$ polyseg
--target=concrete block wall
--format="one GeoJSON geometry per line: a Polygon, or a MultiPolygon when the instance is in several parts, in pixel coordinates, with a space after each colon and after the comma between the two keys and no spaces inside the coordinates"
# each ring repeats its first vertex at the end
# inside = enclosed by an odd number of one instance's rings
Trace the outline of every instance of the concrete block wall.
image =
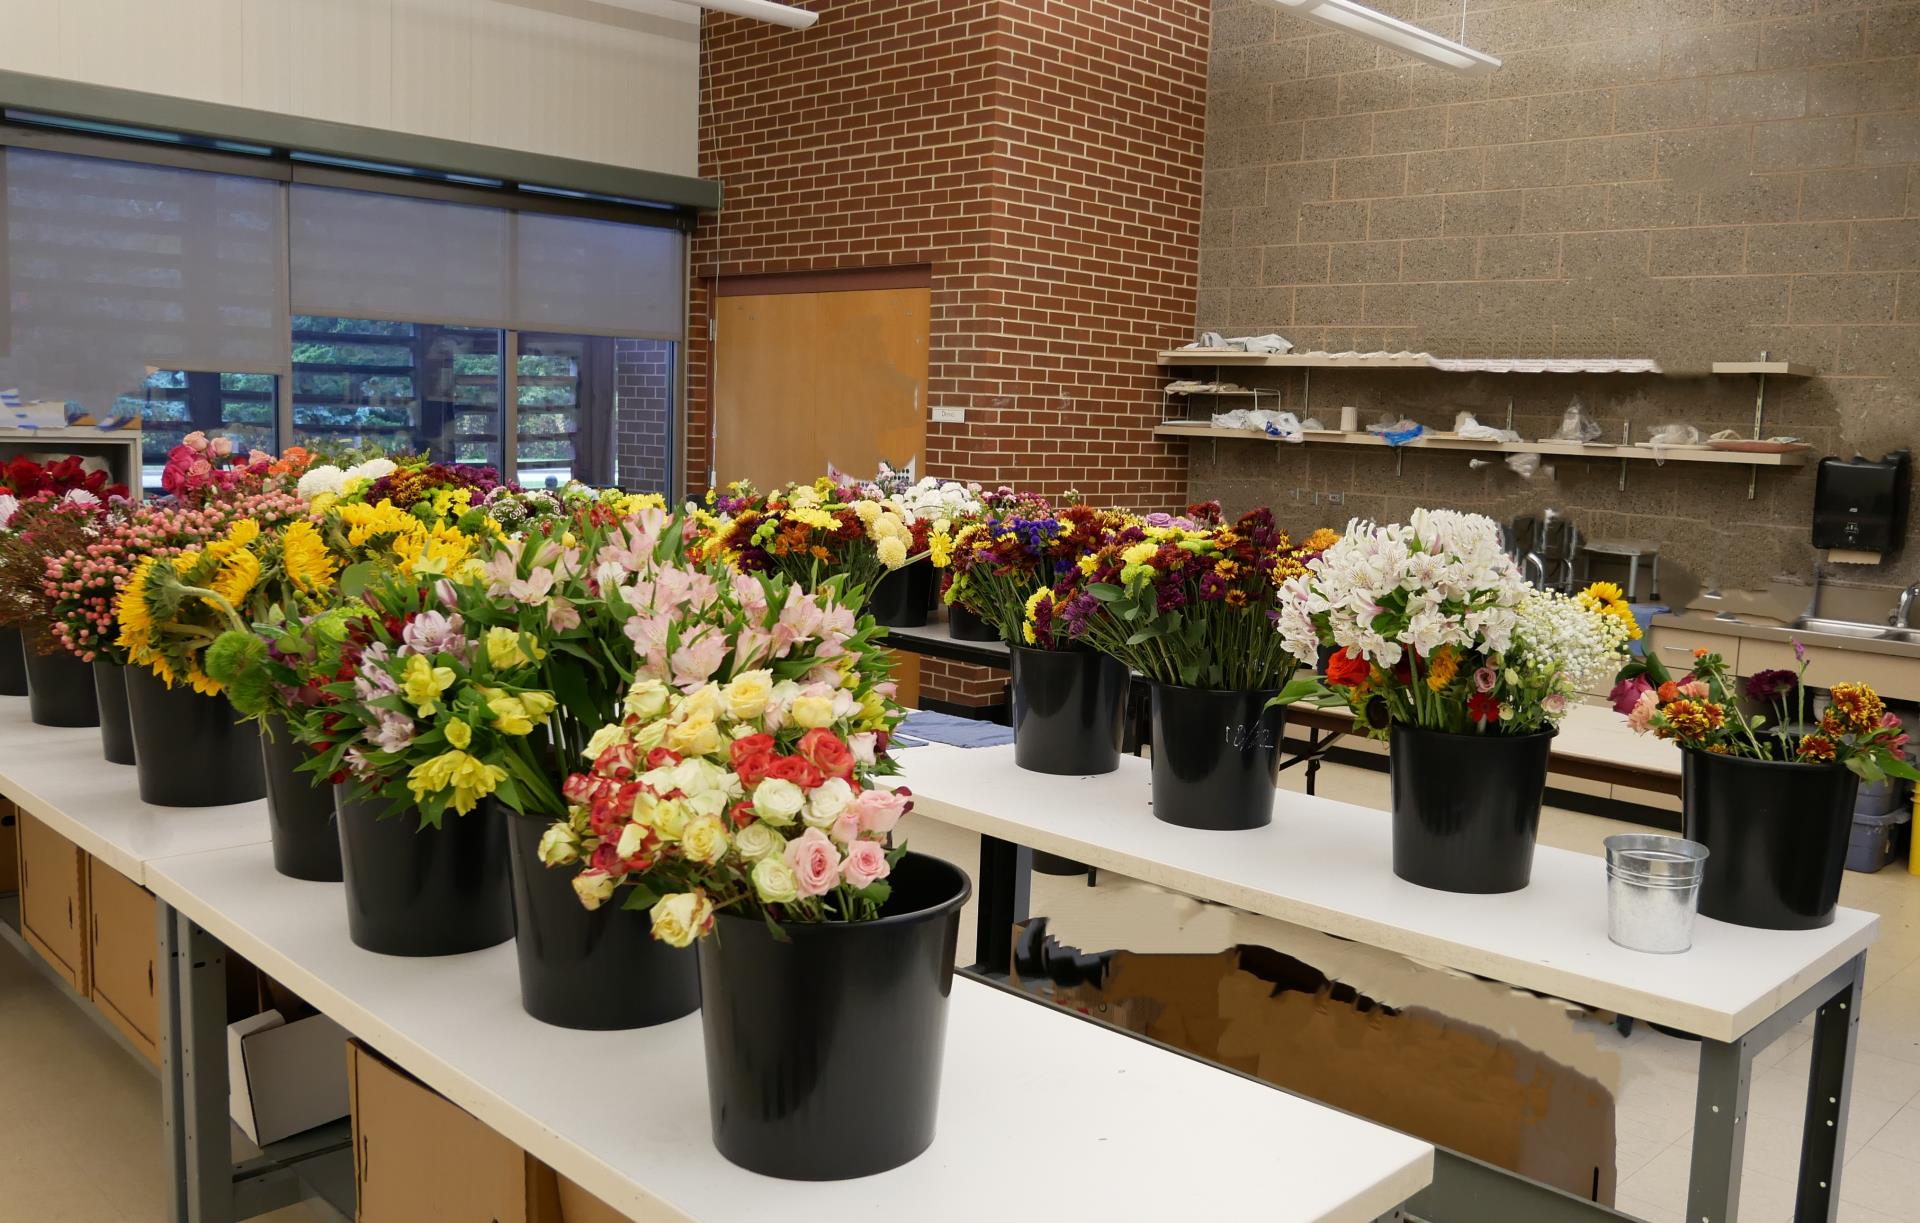
{"type": "MultiPolygon", "coordinates": [[[[1214,0],[1197,324],[1231,333],[1280,331],[1302,348],[1426,350],[1442,355],[1651,355],[1672,371],[1770,353],[1819,368],[1816,380],[1770,384],[1766,433],[1799,435],[1825,453],[1882,452],[1920,437],[1920,3],[1847,0],[1468,0],[1465,41],[1506,61],[1489,77],[1461,77],[1292,17],[1259,0],[1214,0]]],[[[1462,455],[1407,454],[1400,470],[1385,452],[1246,444],[1192,446],[1190,492],[1234,505],[1271,502],[1289,526],[1338,525],[1350,514],[1397,518],[1419,504],[1446,504],[1506,516],[1556,505],[1592,535],[1658,540],[1665,559],[1711,585],[1750,587],[1809,574],[1812,471],[1762,471],[1750,501],[1745,470],[1636,464],[1623,491],[1617,464],[1558,461],[1552,479],[1523,480],[1501,467],[1473,470],[1462,455]]],[[[1288,404],[1331,417],[1343,402],[1448,428],[1460,409],[1501,425],[1510,409],[1523,436],[1545,436],[1576,395],[1613,436],[1682,420],[1707,431],[1751,428],[1755,386],[1749,378],[1477,376],[1393,372],[1232,374],[1282,388],[1288,404]]],[[[1462,15],[1458,0],[1379,0],[1379,9],[1456,37],[1462,15]]],[[[1841,580],[1892,589],[1920,577],[1920,548],[1888,564],[1849,572],[1841,580]]]]}

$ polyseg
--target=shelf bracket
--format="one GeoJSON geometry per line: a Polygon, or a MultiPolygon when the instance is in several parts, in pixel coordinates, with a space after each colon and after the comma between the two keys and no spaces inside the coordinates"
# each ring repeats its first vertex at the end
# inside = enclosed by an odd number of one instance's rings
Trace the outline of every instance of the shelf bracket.
{"type": "MultiPolygon", "coordinates": [[[[1623,457],[1620,462],[1620,471],[1618,479],[1618,489],[1623,492],[1626,488],[1630,460],[1623,457]]],[[[1622,440],[1621,445],[1625,447],[1631,445],[1631,426],[1626,422],[1622,422],[1622,440]]]]}
{"type": "MultiPolygon", "coordinates": [[[[1757,382],[1753,426],[1753,440],[1762,440],[1763,434],[1767,375],[1763,372],[1756,375],[1757,382]]],[[[1752,467],[1749,472],[1749,482],[1746,499],[1752,500],[1756,497],[1758,467],[1752,467]]],[[[1770,351],[1764,349],[1759,357],[1762,362],[1770,361],[1770,351]]]]}
{"type": "Polygon", "coordinates": [[[1397,446],[1394,448],[1396,457],[1395,470],[1396,478],[1399,478],[1403,473],[1403,465],[1405,450],[1403,446],[1397,446]]]}

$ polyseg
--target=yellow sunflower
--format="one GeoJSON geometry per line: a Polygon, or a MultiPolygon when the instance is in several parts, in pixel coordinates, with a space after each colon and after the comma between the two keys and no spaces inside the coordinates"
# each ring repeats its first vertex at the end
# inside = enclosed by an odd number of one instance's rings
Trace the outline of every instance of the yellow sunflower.
{"type": "Polygon", "coordinates": [[[282,537],[282,563],[285,573],[298,589],[311,594],[320,594],[331,588],[337,573],[337,566],[318,530],[309,521],[299,520],[287,527],[282,537]]]}
{"type": "Polygon", "coordinates": [[[221,597],[232,608],[238,609],[258,584],[262,573],[261,563],[254,553],[243,548],[233,552],[222,561],[218,572],[207,587],[221,597]]]}

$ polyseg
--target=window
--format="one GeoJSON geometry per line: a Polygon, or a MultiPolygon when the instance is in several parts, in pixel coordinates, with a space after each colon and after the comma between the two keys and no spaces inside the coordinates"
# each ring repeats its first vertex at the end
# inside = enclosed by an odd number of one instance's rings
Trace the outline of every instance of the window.
{"type": "Polygon", "coordinates": [[[309,447],[375,447],[390,453],[426,453],[437,461],[502,466],[502,332],[493,329],[298,315],[293,318],[293,418],[295,443],[309,447]]]}
{"type": "Polygon", "coordinates": [[[660,340],[524,333],[518,337],[516,446],[518,479],[527,486],[554,486],[571,477],[595,485],[613,485],[637,491],[668,492],[675,345],[660,340]]]}
{"type": "Polygon", "coordinates": [[[244,449],[278,450],[276,420],[279,381],[275,375],[169,370],[149,372],[140,391],[119,397],[114,409],[115,416],[141,419],[143,489],[157,491],[168,452],[192,431],[228,436],[244,449]]]}

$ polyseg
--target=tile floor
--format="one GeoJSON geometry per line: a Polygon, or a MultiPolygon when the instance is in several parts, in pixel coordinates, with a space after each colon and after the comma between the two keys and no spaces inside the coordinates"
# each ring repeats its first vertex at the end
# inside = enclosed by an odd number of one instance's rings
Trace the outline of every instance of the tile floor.
{"type": "MultiPolygon", "coordinates": [[[[163,1223],[157,1082],[153,1077],[4,944],[0,944],[0,1223],[163,1223]]],[[[1843,903],[1883,914],[1882,935],[1871,953],[1839,1218],[1856,1223],[1920,1223],[1920,879],[1894,867],[1872,876],[1848,875],[1843,903]]],[[[1695,1045],[1638,1028],[1631,1038],[1602,1037],[1622,1053],[1623,1069],[1617,1114],[1620,1209],[1655,1223],[1682,1222],[1695,1082],[1695,1045]]],[[[1792,1215],[1792,1181],[1811,1032],[1806,1026],[1767,1049],[1754,1081],[1742,1223],[1781,1223],[1792,1215]]],[[[1601,839],[1621,826],[1589,816],[1549,810],[1542,824],[1544,842],[1598,854],[1601,839]]],[[[1386,806],[1385,774],[1331,765],[1320,773],[1321,794],[1378,807],[1386,806]]],[[[1064,917],[1099,893],[1079,880],[1035,876],[1034,910],[1064,917]]],[[[918,847],[967,864],[977,859],[970,835],[920,821],[907,826],[918,847]]],[[[267,1217],[275,1223],[339,1223],[337,1214],[305,1204],[267,1217]]]]}

